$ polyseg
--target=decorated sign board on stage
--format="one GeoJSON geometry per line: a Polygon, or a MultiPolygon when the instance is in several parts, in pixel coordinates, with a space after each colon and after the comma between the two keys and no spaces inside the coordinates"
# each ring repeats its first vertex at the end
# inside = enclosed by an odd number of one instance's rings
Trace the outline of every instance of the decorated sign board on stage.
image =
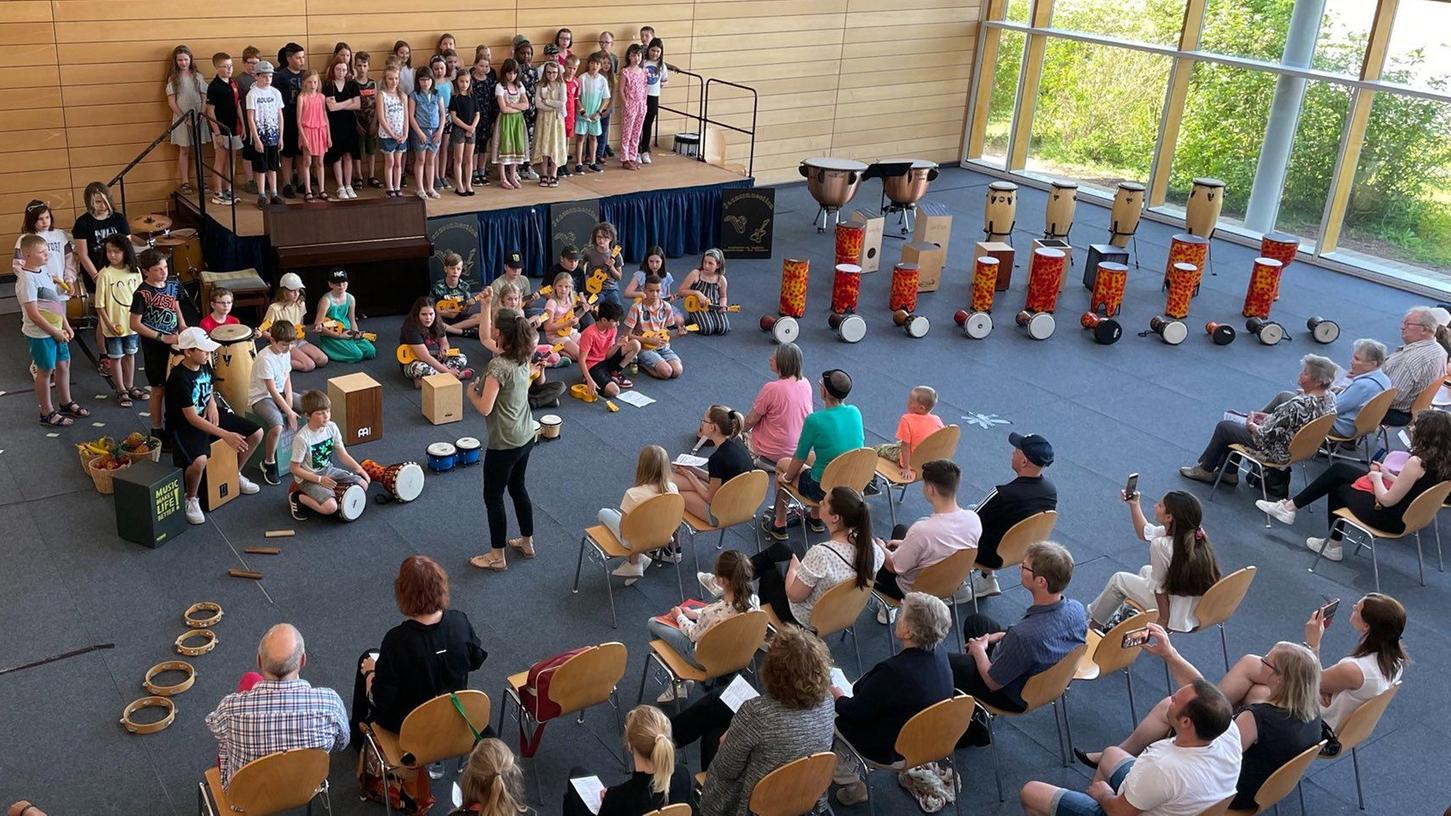
{"type": "Polygon", "coordinates": [[[590,233],[600,220],[598,199],[584,200],[551,204],[549,208],[551,257],[545,267],[551,269],[565,247],[572,246],[581,251],[590,243],[590,233]]]}
{"type": "Polygon", "coordinates": [[[167,541],[177,536],[187,528],[183,507],[184,494],[182,471],[174,466],[143,460],[116,472],[113,477],[115,511],[118,536],[124,540],[152,548],[157,548],[167,541]]]}
{"type": "Polygon", "coordinates": [[[463,407],[462,384],[454,374],[446,372],[424,377],[422,381],[422,414],[432,425],[438,425],[461,421],[463,407]]]}
{"type": "Polygon", "coordinates": [[[730,188],[722,190],[720,247],[727,259],[769,259],[772,255],[774,224],[774,200],[775,188],[730,188]]]}
{"type": "Polygon", "coordinates": [[[342,376],[330,378],[327,382],[327,391],[331,404],[332,420],[338,426],[346,447],[382,439],[383,431],[382,385],[366,374],[358,372],[342,376]]]}
{"type": "Polygon", "coordinates": [[[443,257],[450,252],[458,254],[463,260],[462,281],[475,282],[484,280],[487,271],[481,265],[479,221],[475,214],[428,219],[427,236],[433,248],[429,261],[430,284],[443,280],[443,257]]]}

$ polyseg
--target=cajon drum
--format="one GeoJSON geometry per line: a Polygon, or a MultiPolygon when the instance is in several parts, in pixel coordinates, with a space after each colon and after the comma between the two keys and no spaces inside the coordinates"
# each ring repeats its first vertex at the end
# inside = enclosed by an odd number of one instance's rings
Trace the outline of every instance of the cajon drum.
{"type": "Polygon", "coordinates": [[[205,511],[212,512],[235,498],[239,492],[239,463],[236,451],[223,440],[219,439],[212,443],[204,473],[201,494],[205,511]]]}
{"type": "Polygon", "coordinates": [[[998,260],[998,273],[995,291],[1000,292],[1008,290],[1011,284],[1015,251],[1011,244],[1000,242],[976,242],[975,257],[991,256],[998,260]]]}
{"type": "Polygon", "coordinates": [[[924,242],[914,242],[903,245],[900,259],[905,263],[913,263],[919,265],[917,292],[932,292],[938,289],[945,256],[945,248],[936,244],[924,242]]]}
{"type": "Polygon", "coordinates": [[[339,428],[346,446],[374,441],[384,437],[382,385],[364,373],[358,372],[342,376],[331,378],[327,381],[327,391],[331,404],[332,420],[339,428]]]}
{"type": "Polygon", "coordinates": [[[454,374],[445,372],[424,377],[422,384],[422,413],[434,426],[460,421],[462,417],[463,400],[462,383],[454,374]]]}
{"type": "Polygon", "coordinates": [[[1099,264],[1106,261],[1128,265],[1129,253],[1127,249],[1118,247],[1111,244],[1090,244],[1087,254],[1087,260],[1082,280],[1085,287],[1092,291],[1096,284],[1099,264]]]}
{"type": "Polygon", "coordinates": [[[155,549],[188,528],[183,511],[184,495],[183,472],[174,466],[143,460],[116,472],[113,477],[115,510],[118,536],[124,540],[155,549]]]}
{"type": "Polygon", "coordinates": [[[882,244],[885,226],[885,218],[880,216],[872,216],[861,210],[856,210],[847,223],[864,227],[864,236],[860,255],[856,263],[862,268],[863,274],[880,270],[882,244]]]}
{"type": "Polygon", "coordinates": [[[913,241],[934,243],[944,248],[948,247],[953,219],[944,205],[933,202],[923,202],[918,205],[918,212],[913,235],[913,241]]]}

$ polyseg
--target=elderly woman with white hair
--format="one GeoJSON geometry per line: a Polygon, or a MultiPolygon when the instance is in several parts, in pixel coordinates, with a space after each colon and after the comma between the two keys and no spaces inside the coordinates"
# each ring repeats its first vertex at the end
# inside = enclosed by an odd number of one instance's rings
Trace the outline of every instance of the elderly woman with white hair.
{"type": "MultiPolygon", "coordinates": [[[[1337,418],[1331,430],[1335,436],[1348,438],[1354,434],[1357,417],[1362,408],[1373,398],[1392,387],[1392,382],[1382,367],[1386,361],[1388,350],[1384,344],[1374,339],[1363,338],[1355,341],[1349,368],[1345,373],[1344,379],[1332,387],[1337,418]]],[[[1282,391],[1262,410],[1266,413],[1272,412],[1282,404],[1296,396],[1296,391],[1282,391]]]]}
{"type": "MultiPolygon", "coordinates": [[[[1241,444],[1253,449],[1263,461],[1279,463],[1288,461],[1290,443],[1296,433],[1309,422],[1336,411],[1334,396],[1328,390],[1338,374],[1336,364],[1326,357],[1311,354],[1303,357],[1297,384],[1298,392],[1270,412],[1250,412],[1241,419],[1224,419],[1217,424],[1210,440],[1194,466],[1180,467],[1180,474],[1188,479],[1213,484],[1218,474],[1228,461],[1231,444],[1241,444]]],[[[1238,483],[1238,472],[1225,471],[1222,482],[1232,486],[1238,483]]]]}
{"type": "MultiPolygon", "coordinates": [[[[836,712],[836,730],[861,756],[880,764],[889,764],[900,758],[895,751],[896,737],[909,719],[934,704],[950,698],[954,694],[953,677],[947,655],[941,644],[951,627],[950,611],[941,599],[919,592],[908,592],[902,600],[895,624],[895,634],[902,647],[900,652],[876,665],[854,683],[850,691],[833,687],[836,712]]],[[[850,762],[839,761],[835,781],[843,787],[837,793],[837,800],[846,806],[867,800],[867,789],[850,762]]]]}

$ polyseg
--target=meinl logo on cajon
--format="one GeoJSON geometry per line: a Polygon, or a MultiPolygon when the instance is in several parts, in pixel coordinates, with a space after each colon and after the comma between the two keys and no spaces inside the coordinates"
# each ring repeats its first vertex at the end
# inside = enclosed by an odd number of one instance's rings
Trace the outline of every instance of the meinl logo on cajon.
{"type": "Polygon", "coordinates": [[[384,431],[381,384],[366,374],[358,372],[332,378],[327,381],[327,392],[331,403],[332,419],[349,445],[364,443],[382,439],[384,431]]]}

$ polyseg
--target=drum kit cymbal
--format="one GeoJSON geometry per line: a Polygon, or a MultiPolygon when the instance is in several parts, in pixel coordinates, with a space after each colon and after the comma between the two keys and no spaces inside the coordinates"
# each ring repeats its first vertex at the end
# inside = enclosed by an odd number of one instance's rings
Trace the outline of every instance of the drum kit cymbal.
{"type": "Polygon", "coordinates": [[[143,248],[154,248],[173,249],[184,245],[197,238],[197,230],[189,228],[172,229],[174,222],[172,218],[164,214],[152,213],[130,220],[129,224],[134,244],[143,248]]]}

